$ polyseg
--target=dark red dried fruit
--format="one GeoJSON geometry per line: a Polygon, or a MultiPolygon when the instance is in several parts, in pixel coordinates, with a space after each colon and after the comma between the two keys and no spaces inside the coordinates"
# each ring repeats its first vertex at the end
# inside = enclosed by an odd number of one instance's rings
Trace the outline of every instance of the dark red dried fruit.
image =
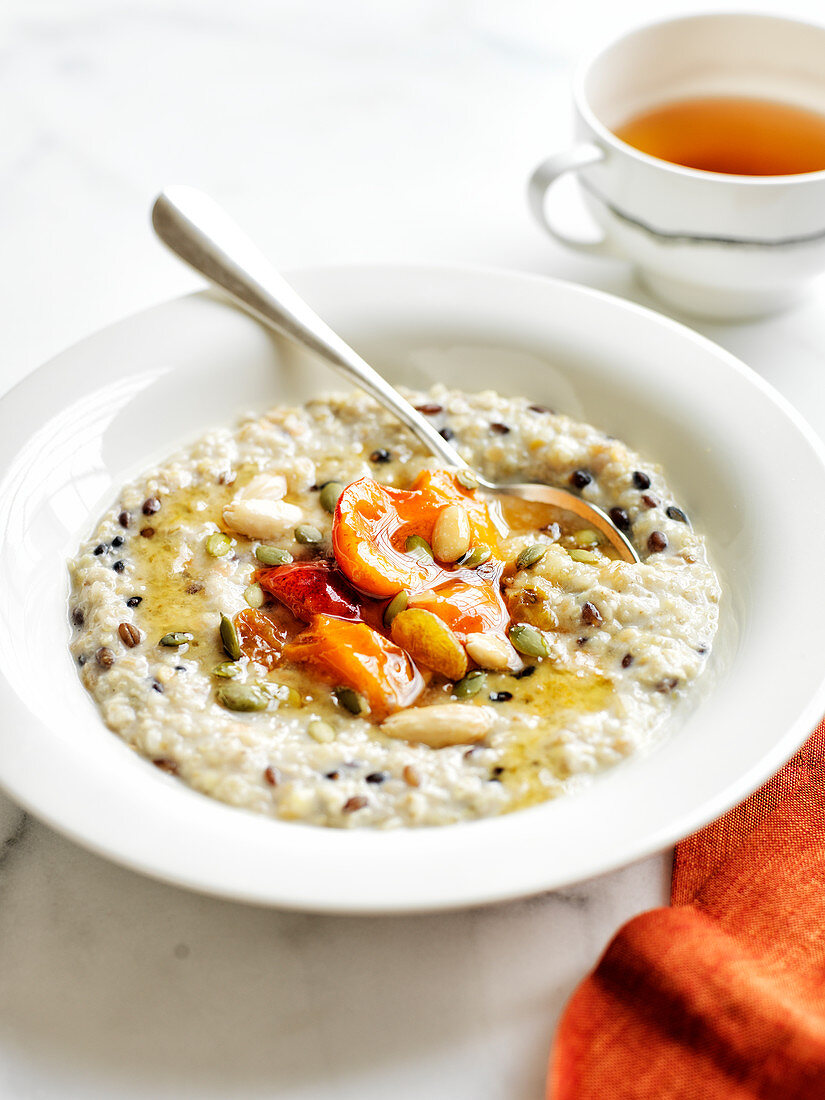
{"type": "Polygon", "coordinates": [[[630,530],[631,524],[629,516],[625,509],[618,507],[610,508],[609,515],[610,519],[619,530],[626,531],[630,530]]]}
{"type": "Polygon", "coordinates": [[[587,470],[581,469],[577,469],[570,475],[569,482],[573,487],[580,490],[584,488],[592,482],[592,476],[587,470]]]}
{"type": "Polygon", "coordinates": [[[600,625],[604,622],[602,616],[598,609],[593,603],[588,601],[583,605],[582,612],[582,621],[587,625],[600,625]]]}
{"type": "Polygon", "coordinates": [[[645,494],[640,498],[646,507],[651,509],[659,506],[660,502],[656,497],[650,494],[645,494]]]}
{"type": "Polygon", "coordinates": [[[415,407],[417,411],[423,415],[432,416],[439,414],[443,411],[443,406],[433,403],[429,403],[421,405],[415,407]]]}
{"type": "Polygon", "coordinates": [[[146,526],[140,529],[140,535],[145,538],[152,538],[155,534],[155,529],[150,526],[146,526]]]}
{"type": "Polygon", "coordinates": [[[501,422],[491,422],[490,427],[491,431],[497,434],[503,435],[504,434],[508,434],[511,430],[509,426],[501,422]]]}

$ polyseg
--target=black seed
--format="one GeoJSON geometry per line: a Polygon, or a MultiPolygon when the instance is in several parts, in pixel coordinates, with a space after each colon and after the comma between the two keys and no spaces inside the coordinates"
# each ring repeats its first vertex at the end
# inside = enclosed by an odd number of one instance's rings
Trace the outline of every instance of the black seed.
{"type": "Polygon", "coordinates": [[[687,523],[687,516],[683,511],[674,505],[669,505],[666,510],[666,515],[672,519],[680,522],[687,523]]]}
{"type": "Polygon", "coordinates": [[[389,462],[393,459],[391,454],[387,449],[381,448],[372,452],[370,456],[370,461],[374,463],[384,464],[389,462]]]}
{"type": "Polygon", "coordinates": [[[504,773],[504,766],[494,766],[491,770],[491,774],[496,777],[497,777],[504,773]]]}
{"type": "Polygon", "coordinates": [[[390,777],[388,773],[379,771],[368,774],[365,778],[365,782],[373,784],[380,784],[390,777]]]}
{"type": "Polygon", "coordinates": [[[592,482],[592,476],[587,470],[581,469],[577,469],[570,475],[569,482],[573,487],[580,490],[584,488],[592,482]]]}
{"type": "Polygon", "coordinates": [[[510,433],[510,427],[503,423],[499,422],[491,422],[490,427],[491,431],[501,435],[510,433]]]}
{"type": "Polygon", "coordinates": [[[708,647],[704,646],[699,646],[701,647],[697,647],[697,652],[701,655],[705,655],[708,651],[708,647]]]}
{"type": "Polygon", "coordinates": [[[441,405],[432,403],[416,406],[416,410],[423,415],[433,416],[442,412],[443,408],[441,405]]]}
{"type": "Polygon", "coordinates": [[[85,619],[84,611],[79,607],[72,609],[71,618],[73,624],[78,627],[83,626],[85,619]]]}
{"type": "Polygon", "coordinates": [[[636,488],[640,490],[645,490],[649,488],[651,483],[650,477],[646,473],[639,471],[634,471],[633,476],[633,482],[636,488]]]}
{"type": "Polygon", "coordinates": [[[155,514],[160,510],[161,504],[160,499],[154,496],[147,499],[142,506],[142,513],[147,516],[155,514]]]}
{"type": "Polygon", "coordinates": [[[168,758],[159,758],[153,760],[152,763],[161,770],[169,774],[177,775],[179,771],[178,765],[175,761],[168,758]]]}
{"type": "Polygon", "coordinates": [[[131,516],[129,512],[124,510],[119,513],[118,520],[119,524],[124,528],[128,528],[131,520],[131,516]]]}
{"type": "Polygon", "coordinates": [[[77,659],[79,666],[84,666],[88,659],[86,655],[80,654],[77,659]]]}
{"type": "Polygon", "coordinates": [[[674,677],[661,681],[655,685],[655,690],[659,693],[666,694],[671,692],[678,686],[678,678],[674,677]]]}
{"type": "Polygon", "coordinates": [[[96,546],[93,552],[96,556],[100,556],[106,552],[108,548],[105,544],[100,544],[96,546]]]}
{"type": "Polygon", "coordinates": [[[666,535],[658,531],[652,532],[647,541],[648,549],[653,553],[660,552],[667,548],[668,542],[666,535]]]}
{"type": "Polygon", "coordinates": [[[118,548],[124,544],[124,537],[119,535],[114,538],[113,539],[111,544],[113,548],[118,548]]]}
{"type": "Polygon", "coordinates": [[[593,603],[588,601],[583,605],[581,618],[584,623],[588,625],[601,625],[603,621],[602,615],[598,609],[593,603]]]}
{"type": "Polygon", "coordinates": [[[118,560],[113,563],[112,567],[115,572],[120,573],[124,572],[126,567],[125,562],[121,560],[118,560]]]}
{"type": "Polygon", "coordinates": [[[513,693],[506,691],[492,692],[489,696],[490,701],[497,702],[505,702],[511,700],[513,697],[513,693]]]}
{"type": "Polygon", "coordinates": [[[630,653],[626,653],[622,659],[621,663],[622,667],[626,669],[632,665],[634,661],[634,656],[630,653]]]}
{"type": "Polygon", "coordinates": [[[582,647],[586,645],[588,641],[588,637],[579,637],[577,640],[577,646],[582,647]]]}
{"type": "Polygon", "coordinates": [[[439,433],[445,441],[450,441],[454,438],[454,434],[453,430],[448,427],[444,427],[438,431],[439,433]]]}
{"type": "Polygon", "coordinates": [[[528,665],[520,671],[514,674],[514,679],[522,679],[533,675],[536,671],[537,666],[533,665],[528,665]]]}
{"type": "Polygon", "coordinates": [[[340,777],[340,773],[337,771],[333,771],[326,773],[325,778],[332,780],[336,780],[340,777]]]}
{"type": "Polygon", "coordinates": [[[152,689],[159,693],[163,693],[164,689],[163,685],[158,681],[154,680],[152,684],[152,689]]]}
{"type": "Polygon", "coordinates": [[[645,494],[640,498],[646,507],[651,509],[659,506],[659,499],[650,494],[645,494]]]}
{"type": "Polygon", "coordinates": [[[142,597],[138,596],[134,596],[127,599],[126,603],[128,607],[133,608],[139,605],[142,601],[142,597]]]}
{"type": "Polygon", "coordinates": [[[539,414],[548,414],[552,415],[555,411],[553,409],[546,406],[536,404],[532,404],[528,406],[529,411],[539,414]]]}
{"type": "Polygon", "coordinates": [[[609,510],[609,516],[611,520],[617,528],[623,531],[629,531],[631,526],[630,519],[625,509],[616,507],[609,510]]]}
{"type": "Polygon", "coordinates": [[[181,665],[177,666],[174,666],[176,671],[182,672],[186,672],[187,670],[186,666],[182,666],[181,665]]]}

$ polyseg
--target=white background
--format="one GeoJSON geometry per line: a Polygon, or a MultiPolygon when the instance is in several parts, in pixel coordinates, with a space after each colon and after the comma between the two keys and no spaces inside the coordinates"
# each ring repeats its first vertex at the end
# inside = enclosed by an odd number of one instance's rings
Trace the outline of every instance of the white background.
{"type": "MultiPolygon", "coordinates": [[[[196,287],[198,281],[155,244],[146,220],[152,196],[166,183],[183,182],[203,187],[226,205],[281,267],[368,260],[470,262],[560,275],[649,303],[622,264],[571,257],[549,242],[530,221],[524,201],[524,182],[535,161],[569,141],[569,68],[599,40],[647,18],[706,7],[661,0],[270,0],[4,0],[0,9],[0,391],[74,340],[126,314],[196,287]]],[[[420,918],[348,919],[283,914],[207,899],[141,878],[72,846],[0,798],[0,1097],[62,1100],[269,1097],[309,1100],[530,1100],[541,1096],[547,1051],[562,1005],[623,920],[667,898],[669,856],[656,858],[578,888],[485,911],[420,918]]],[[[805,303],[781,317],[745,325],[698,325],[778,386],[824,434],[825,285],[818,283],[805,303]]],[[[824,0],[794,0],[780,12],[825,21],[824,0]]],[[[727,3],[726,8],[772,10],[768,4],[727,3]]]]}

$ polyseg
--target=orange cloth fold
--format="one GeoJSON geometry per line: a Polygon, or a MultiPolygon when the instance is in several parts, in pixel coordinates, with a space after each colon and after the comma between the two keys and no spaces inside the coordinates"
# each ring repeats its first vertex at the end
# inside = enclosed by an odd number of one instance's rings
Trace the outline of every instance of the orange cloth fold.
{"type": "Polygon", "coordinates": [[[547,1100],[816,1100],[825,1097],[825,720],[783,769],[743,803],[676,847],[670,907],[641,914],[619,929],[595,969],[574,992],[560,1022],[551,1056],[547,1100]]]}

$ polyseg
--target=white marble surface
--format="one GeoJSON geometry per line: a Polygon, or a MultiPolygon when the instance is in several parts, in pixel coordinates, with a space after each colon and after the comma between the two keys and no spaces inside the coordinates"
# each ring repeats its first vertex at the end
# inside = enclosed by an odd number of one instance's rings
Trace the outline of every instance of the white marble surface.
{"type": "MultiPolygon", "coordinates": [[[[650,16],[707,6],[666,0],[578,0],[263,0],[5,0],[0,10],[0,296],[3,325],[0,391],[66,345],[114,319],[196,286],[196,281],[155,244],[146,225],[150,198],[166,182],[190,182],[209,190],[249,227],[280,266],[365,260],[472,262],[556,274],[647,302],[622,265],[570,257],[548,242],[530,222],[523,199],[524,179],[536,160],[567,140],[569,65],[595,38],[650,16]]],[[[549,1041],[563,1003],[622,920],[666,899],[669,858],[665,855],[564,892],[484,911],[424,918],[343,919],[268,912],[205,898],[146,880],[74,847],[0,797],[0,1097],[63,1100],[259,1097],[334,1100],[531,1100],[540,1096],[549,1041]]],[[[776,384],[825,434],[825,284],[803,305],[782,317],[739,326],[698,325],[776,384]]],[[[825,18],[822,0],[788,0],[784,13],[825,18]]],[[[769,4],[727,2],[727,8],[769,8],[769,4]]]]}

